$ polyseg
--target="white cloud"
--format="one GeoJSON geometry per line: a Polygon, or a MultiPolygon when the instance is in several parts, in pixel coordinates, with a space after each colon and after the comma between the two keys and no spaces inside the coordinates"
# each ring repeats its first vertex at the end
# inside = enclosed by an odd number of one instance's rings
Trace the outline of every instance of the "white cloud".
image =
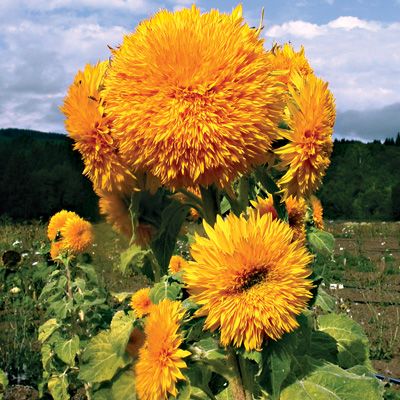
{"type": "Polygon", "coordinates": [[[400,23],[387,24],[364,20],[354,17],[342,16],[326,24],[317,25],[302,21],[292,21],[270,27],[265,34],[268,45],[274,41],[281,43],[289,41],[297,48],[304,45],[307,56],[316,73],[328,82],[336,98],[338,110],[380,108],[400,101],[400,40],[400,23]]]}

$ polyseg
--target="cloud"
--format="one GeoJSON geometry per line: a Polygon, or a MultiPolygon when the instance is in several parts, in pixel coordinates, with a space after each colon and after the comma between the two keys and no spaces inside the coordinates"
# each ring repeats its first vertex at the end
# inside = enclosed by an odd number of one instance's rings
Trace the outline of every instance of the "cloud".
{"type": "Polygon", "coordinates": [[[268,45],[274,41],[281,43],[289,41],[297,48],[303,45],[312,66],[317,74],[330,83],[330,87],[336,98],[338,110],[354,109],[359,110],[382,107],[400,101],[400,80],[396,77],[400,76],[400,23],[385,24],[373,21],[368,21],[350,16],[343,16],[324,24],[318,25],[303,21],[291,21],[270,27],[265,34],[268,45]]]}
{"type": "Polygon", "coordinates": [[[377,109],[370,109],[365,111],[351,110],[342,112],[338,112],[335,128],[335,135],[339,137],[353,138],[356,139],[362,138],[365,140],[370,141],[374,139],[384,139],[390,137],[395,137],[400,130],[400,102],[377,109]]]}

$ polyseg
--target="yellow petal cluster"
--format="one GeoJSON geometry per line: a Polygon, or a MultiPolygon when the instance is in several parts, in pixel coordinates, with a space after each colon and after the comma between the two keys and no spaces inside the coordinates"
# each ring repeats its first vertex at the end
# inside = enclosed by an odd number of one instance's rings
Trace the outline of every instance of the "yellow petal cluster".
{"type": "Polygon", "coordinates": [[[194,260],[185,269],[183,277],[192,299],[201,306],[196,315],[206,317],[205,328],[213,331],[220,330],[222,345],[244,346],[247,351],[261,348],[263,341],[267,339],[277,340],[286,332],[294,330],[298,325],[296,317],[306,306],[311,294],[312,282],[306,278],[312,273],[307,266],[313,258],[299,241],[293,241],[293,232],[287,223],[272,219],[271,213],[261,216],[257,213],[251,213],[248,219],[231,214],[224,220],[219,216],[213,228],[204,223],[208,238],[197,236],[191,248],[191,254],[194,260]]]}
{"type": "Polygon", "coordinates": [[[183,341],[182,335],[179,331],[181,322],[184,316],[184,312],[180,302],[165,299],[152,307],[152,311],[145,321],[145,328],[146,340],[143,346],[139,351],[139,359],[135,365],[136,385],[136,390],[140,400],[161,400],[168,399],[169,394],[176,397],[178,393],[176,386],[177,380],[184,380],[185,378],[181,371],[188,366],[183,359],[191,354],[190,352],[180,348],[183,341]]]}
{"type": "Polygon", "coordinates": [[[153,304],[149,296],[150,290],[150,288],[142,288],[136,292],[132,295],[130,304],[132,309],[134,310],[138,318],[141,318],[146,315],[150,313],[153,304]]]}
{"type": "Polygon", "coordinates": [[[78,254],[83,252],[87,250],[89,246],[93,243],[93,232],[92,225],[87,221],[77,215],[74,215],[67,219],[64,225],[61,230],[61,236],[62,238],[63,248],[67,249],[71,254],[78,254]]]}
{"type": "Polygon", "coordinates": [[[258,32],[247,25],[242,16],[241,5],[230,14],[225,14],[215,10],[202,14],[198,8],[194,7],[174,12],[162,10],[149,19],[141,22],[133,33],[125,36],[122,45],[114,50],[111,65],[104,81],[104,93],[107,109],[117,136],[121,155],[131,168],[148,171],[160,179],[161,183],[170,187],[186,187],[200,184],[206,186],[214,183],[222,187],[241,173],[248,172],[253,165],[263,162],[276,134],[275,130],[283,111],[283,90],[278,77],[272,73],[273,68],[271,58],[265,48],[258,32]]]}
{"type": "Polygon", "coordinates": [[[278,183],[283,189],[285,196],[292,195],[299,197],[306,197],[316,191],[320,184],[327,168],[330,163],[330,157],[332,150],[332,136],[335,119],[335,107],[333,97],[326,83],[312,74],[305,76],[298,74],[293,77],[289,85],[290,97],[285,112],[285,121],[290,129],[282,131],[282,136],[290,142],[275,151],[281,160],[279,168],[287,170],[278,183]]]}
{"type": "Polygon", "coordinates": [[[85,166],[84,172],[91,180],[95,189],[110,190],[114,188],[122,190],[127,181],[132,180],[133,176],[122,162],[118,152],[118,143],[112,132],[113,121],[106,113],[104,109],[104,100],[101,92],[104,76],[108,67],[108,62],[102,62],[93,66],[88,64],[83,71],[79,71],[69,89],[61,110],[66,116],[65,125],[69,135],[75,141],[74,148],[81,153],[85,166]]]}
{"type": "Polygon", "coordinates": [[[177,255],[173,255],[170,260],[168,269],[171,274],[175,274],[183,270],[186,266],[188,262],[182,257],[177,255]]]}
{"type": "Polygon", "coordinates": [[[323,212],[323,208],[320,200],[315,196],[311,196],[310,201],[313,214],[313,221],[315,226],[319,229],[324,229],[323,212]]]}

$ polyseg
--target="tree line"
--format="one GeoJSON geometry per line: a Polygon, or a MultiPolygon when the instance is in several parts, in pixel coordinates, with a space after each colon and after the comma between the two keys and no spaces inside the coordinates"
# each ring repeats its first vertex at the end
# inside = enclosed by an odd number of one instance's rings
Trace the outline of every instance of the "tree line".
{"type": "MultiPolygon", "coordinates": [[[[82,175],[83,165],[78,152],[72,150],[72,141],[65,135],[15,129],[0,129],[0,215],[3,219],[8,217],[14,220],[48,219],[51,215],[63,208],[75,211],[84,217],[94,221],[99,218],[97,197],[93,191],[90,181],[82,175]]],[[[357,141],[335,140],[331,163],[321,189],[318,194],[324,206],[326,219],[364,220],[400,220],[400,134],[394,139],[386,139],[383,144],[379,141],[364,143],[357,141]]]]}

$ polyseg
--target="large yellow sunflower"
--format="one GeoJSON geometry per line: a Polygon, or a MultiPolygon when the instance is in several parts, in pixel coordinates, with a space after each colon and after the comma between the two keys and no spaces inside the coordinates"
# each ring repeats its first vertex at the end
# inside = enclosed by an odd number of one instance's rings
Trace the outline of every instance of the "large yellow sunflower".
{"type": "Polygon", "coordinates": [[[289,85],[290,97],[285,113],[285,121],[290,129],[281,131],[282,136],[289,140],[288,144],[274,151],[281,159],[280,167],[287,170],[283,177],[278,182],[281,186],[286,196],[291,194],[300,197],[307,196],[312,193],[319,187],[326,170],[330,163],[330,157],[332,150],[332,136],[335,119],[335,108],[334,99],[326,83],[312,74],[303,77],[299,74],[295,74],[289,85]]]}
{"type": "Polygon", "coordinates": [[[293,241],[293,232],[287,224],[278,220],[273,220],[270,212],[260,218],[259,213],[251,213],[248,219],[231,214],[224,220],[219,216],[213,229],[204,222],[207,238],[196,236],[191,252],[194,262],[189,262],[184,273],[184,280],[193,300],[202,306],[196,315],[206,317],[205,328],[214,331],[219,329],[221,334],[221,343],[225,346],[232,344],[237,347],[244,346],[246,350],[260,349],[264,339],[279,339],[284,333],[294,330],[298,325],[296,317],[305,307],[311,295],[312,282],[306,278],[312,273],[307,266],[312,259],[305,247],[300,245],[298,241],[293,241]]]}
{"type": "Polygon", "coordinates": [[[146,340],[143,346],[139,351],[139,359],[135,366],[136,384],[137,393],[140,400],[163,400],[168,398],[168,393],[176,397],[178,392],[176,386],[177,381],[185,378],[180,369],[188,367],[183,359],[191,354],[189,351],[179,349],[183,341],[182,335],[179,331],[184,312],[180,302],[166,299],[153,307],[151,314],[146,318],[145,327],[146,340]]]}
{"type": "Polygon", "coordinates": [[[114,188],[122,189],[126,182],[133,179],[127,168],[122,162],[118,154],[118,143],[112,132],[112,120],[106,113],[104,109],[104,102],[102,98],[101,89],[104,76],[108,67],[108,62],[102,62],[93,66],[88,64],[83,71],[79,71],[69,89],[61,110],[66,116],[65,125],[70,137],[75,141],[74,148],[81,153],[85,166],[83,173],[89,177],[96,189],[112,190],[114,188]]]}
{"type": "Polygon", "coordinates": [[[279,81],[279,77],[271,73],[273,68],[271,58],[265,49],[259,33],[244,22],[240,5],[230,14],[223,14],[216,10],[201,14],[197,7],[193,7],[174,12],[163,10],[139,24],[135,32],[125,37],[121,46],[114,50],[111,65],[104,82],[107,109],[119,138],[121,156],[132,167],[149,171],[160,179],[161,183],[171,187],[217,184],[222,186],[241,173],[247,172],[253,164],[263,162],[275,136],[275,130],[282,114],[284,89],[279,81]]]}
{"type": "Polygon", "coordinates": [[[62,247],[72,254],[78,254],[83,252],[87,250],[89,246],[93,243],[93,232],[92,225],[87,221],[80,217],[76,215],[69,217],[61,230],[62,241],[63,245],[62,247]]]}

